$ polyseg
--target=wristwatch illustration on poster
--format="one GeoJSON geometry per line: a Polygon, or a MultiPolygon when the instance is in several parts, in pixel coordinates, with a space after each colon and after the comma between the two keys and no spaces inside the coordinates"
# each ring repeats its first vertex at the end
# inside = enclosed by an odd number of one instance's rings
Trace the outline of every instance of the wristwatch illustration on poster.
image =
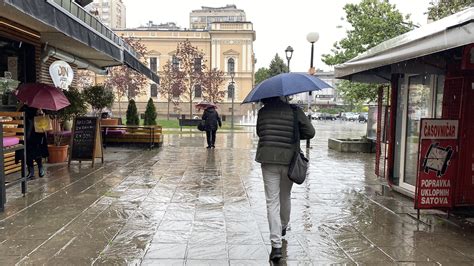
{"type": "Polygon", "coordinates": [[[422,166],[425,173],[428,173],[430,170],[436,172],[437,177],[441,177],[445,174],[451,158],[453,153],[452,146],[443,147],[439,147],[439,143],[434,143],[430,145],[430,146],[424,158],[422,166]]]}

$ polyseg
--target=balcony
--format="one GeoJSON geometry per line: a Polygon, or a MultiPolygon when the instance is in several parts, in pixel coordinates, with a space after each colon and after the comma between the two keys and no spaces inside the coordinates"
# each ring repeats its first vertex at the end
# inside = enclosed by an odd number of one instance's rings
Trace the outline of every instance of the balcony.
{"type": "Polygon", "coordinates": [[[109,28],[97,18],[89,13],[81,6],[75,1],[71,0],[50,0],[47,2],[52,2],[78,19],[89,27],[108,39],[110,41],[120,47],[122,47],[135,57],[138,57],[136,51],[125,42],[124,42],[122,38],[117,35],[109,28]]]}

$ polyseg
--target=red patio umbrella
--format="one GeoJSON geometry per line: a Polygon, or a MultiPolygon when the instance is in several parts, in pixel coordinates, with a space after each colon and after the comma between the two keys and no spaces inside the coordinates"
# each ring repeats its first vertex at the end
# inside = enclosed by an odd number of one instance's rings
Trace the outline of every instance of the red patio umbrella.
{"type": "Polygon", "coordinates": [[[27,105],[35,108],[48,110],[57,111],[65,107],[71,105],[69,101],[62,91],[62,90],[53,86],[47,84],[39,83],[26,83],[19,86],[15,93],[16,97],[27,105]]]}

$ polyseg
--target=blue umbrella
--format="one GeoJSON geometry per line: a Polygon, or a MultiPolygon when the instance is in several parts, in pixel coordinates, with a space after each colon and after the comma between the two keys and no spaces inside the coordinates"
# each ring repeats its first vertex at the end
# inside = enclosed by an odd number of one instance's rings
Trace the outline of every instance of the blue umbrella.
{"type": "Polygon", "coordinates": [[[317,77],[309,74],[292,72],[294,73],[283,73],[265,80],[260,83],[254,88],[251,90],[242,103],[258,102],[262,99],[267,98],[292,95],[305,92],[320,90],[327,88],[332,88],[331,86],[317,77]]]}

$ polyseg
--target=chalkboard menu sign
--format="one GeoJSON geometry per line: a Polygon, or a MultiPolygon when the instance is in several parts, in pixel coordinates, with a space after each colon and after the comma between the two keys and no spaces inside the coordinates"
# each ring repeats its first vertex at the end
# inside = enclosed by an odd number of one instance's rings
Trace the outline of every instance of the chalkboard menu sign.
{"type": "Polygon", "coordinates": [[[100,132],[99,121],[97,117],[77,117],[74,121],[72,136],[71,141],[71,146],[69,160],[69,164],[71,160],[86,161],[91,160],[94,166],[95,158],[101,157],[103,162],[103,157],[100,132]]]}

